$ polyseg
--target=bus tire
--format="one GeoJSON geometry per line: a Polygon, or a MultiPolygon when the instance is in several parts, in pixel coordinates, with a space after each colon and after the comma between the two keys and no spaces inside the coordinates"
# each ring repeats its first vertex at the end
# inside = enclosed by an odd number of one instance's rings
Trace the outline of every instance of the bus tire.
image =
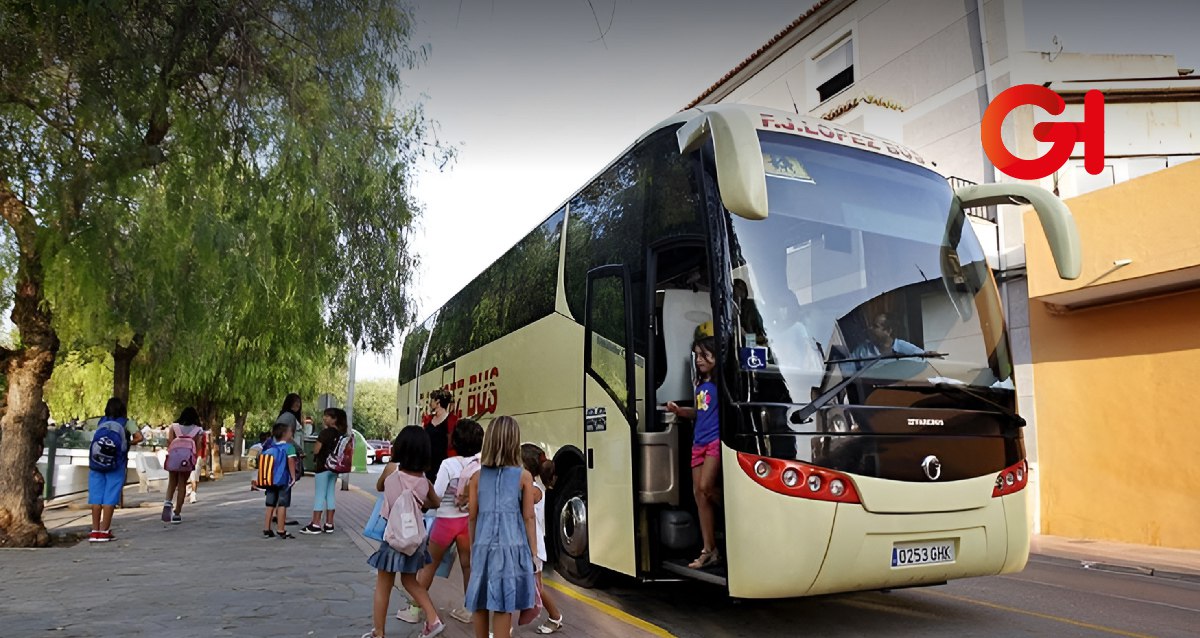
{"type": "Polygon", "coordinates": [[[589,588],[596,586],[602,574],[602,569],[590,563],[587,542],[587,501],[585,468],[577,466],[567,472],[561,489],[556,490],[555,506],[547,522],[553,540],[557,571],[568,581],[578,586],[589,588]]]}

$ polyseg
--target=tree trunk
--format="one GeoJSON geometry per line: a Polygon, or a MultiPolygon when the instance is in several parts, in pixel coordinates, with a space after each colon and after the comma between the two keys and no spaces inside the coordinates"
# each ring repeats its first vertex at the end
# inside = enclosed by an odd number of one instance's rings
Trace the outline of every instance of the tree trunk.
{"type": "Polygon", "coordinates": [[[220,431],[220,412],[218,406],[205,397],[198,400],[196,406],[202,425],[209,433],[209,456],[207,460],[210,465],[210,474],[214,480],[223,478],[223,469],[221,465],[221,451],[224,441],[220,431]]]}
{"type": "Polygon", "coordinates": [[[114,365],[114,377],[113,396],[120,398],[128,407],[130,391],[131,363],[142,347],[143,338],[142,334],[136,334],[131,342],[127,345],[123,345],[118,342],[114,345],[113,353],[114,365]]]}
{"type": "Polygon", "coordinates": [[[52,374],[59,341],[51,323],[51,315],[44,298],[42,265],[36,222],[25,207],[6,186],[0,185],[0,214],[15,232],[18,248],[18,262],[11,320],[19,330],[21,349],[1,352],[7,382],[5,411],[0,424],[0,547],[32,547],[49,545],[50,537],[42,521],[42,493],[44,482],[37,468],[47,427],[49,412],[43,400],[43,387],[52,374]]]}
{"type": "Polygon", "coordinates": [[[241,471],[245,468],[243,466],[244,452],[244,431],[247,415],[246,411],[240,411],[235,414],[233,449],[235,460],[235,471],[241,471]]]}

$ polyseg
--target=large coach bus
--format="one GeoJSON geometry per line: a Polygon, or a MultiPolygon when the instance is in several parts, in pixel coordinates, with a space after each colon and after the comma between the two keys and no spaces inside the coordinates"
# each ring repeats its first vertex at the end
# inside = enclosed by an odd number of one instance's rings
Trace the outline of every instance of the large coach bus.
{"type": "Polygon", "coordinates": [[[683,111],[654,127],[411,333],[402,347],[398,405],[401,417],[416,424],[436,387],[453,391],[457,413],[486,422],[504,413],[518,418],[524,438],[549,450],[559,471],[546,511],[547,543],[560,574],[586,587],[611,572],[645,579],[691,577],[722,585],[733,597],[770,598],[922,585],[1023,569],[1029,550],[1023,420],[1016,414],[1013,369],[997,288],[964,208],[1026,202],[1037,210],[1062,278],[1078,277],[1080,250],[1073,219],[1061,201],[1041,188],[1019,183],[952,187],[911,149],[826,122],[750,106],[720,105],[683,111]],[[726,560],[718,567],[694,571],[686,566],[701,548],[689,464],[693,425],[666,411],[666,402],[693,403],[692,339],[700,324],[710,324],[716,339],[723,503],[717,522],[726,560]]]}

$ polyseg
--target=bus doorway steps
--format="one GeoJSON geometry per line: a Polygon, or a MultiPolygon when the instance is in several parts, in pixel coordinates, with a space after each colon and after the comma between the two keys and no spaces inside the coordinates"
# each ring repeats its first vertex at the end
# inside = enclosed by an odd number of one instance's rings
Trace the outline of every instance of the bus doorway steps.
{"type": "Polygon", "coordinates": [[[673,559],[662,562],[662,567],[667,571],[687,578],[701,581],[725,587],[727,586],[727,570],[724,563],[716,566],[702,569],[693,569],[687,566],[690,561],[683,559],[673,559]]]}

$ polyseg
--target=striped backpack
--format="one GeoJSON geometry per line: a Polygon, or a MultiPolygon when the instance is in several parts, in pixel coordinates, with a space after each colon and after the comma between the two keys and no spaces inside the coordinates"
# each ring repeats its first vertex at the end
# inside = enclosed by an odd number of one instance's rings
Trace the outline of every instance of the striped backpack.
{"type": "Polygon", "coordinates": [[[264,445],[258,459],[257,475],[255,485],[260,488],[273,487],[286,487],[290,481],[290,474],[288,468],[288,445],[276,443],[269,440],[264,445]]]}

